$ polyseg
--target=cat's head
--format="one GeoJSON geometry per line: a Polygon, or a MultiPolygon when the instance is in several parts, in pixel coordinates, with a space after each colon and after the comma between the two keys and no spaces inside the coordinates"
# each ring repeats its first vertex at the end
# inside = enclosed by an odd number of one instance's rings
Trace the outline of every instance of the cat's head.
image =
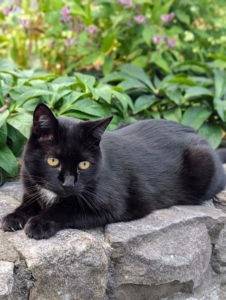
{"type": "Polygon", "coordinates": [[[112,117],[95,121],[87,121],[81,122],[72,118],[55,117],[49,108],[44,104],[39,104],[34,111],[33,120],[33,124],[31,128],[31,134],[24,151],[24,168],[28,174],[33,183],[36,183],[38,188],[51,199],[58,196],[62,197],[66,197],[74,195],[78,195],[88,188],[94,186],[101,168],[101,150],[100,143],[102,135],[110,122],[112,117]]]}

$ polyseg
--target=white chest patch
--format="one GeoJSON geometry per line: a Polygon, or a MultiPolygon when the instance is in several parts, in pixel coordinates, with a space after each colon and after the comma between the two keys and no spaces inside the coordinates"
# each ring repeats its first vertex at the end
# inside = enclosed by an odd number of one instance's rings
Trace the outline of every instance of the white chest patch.
{"type": "Polygon", "coordinates": [[[44,188],[41,188],[40,191],[43,198],[43,200],[46,205],[46,206],[50,206],[56,202],[58,196],[53,192],[44,188]]]}

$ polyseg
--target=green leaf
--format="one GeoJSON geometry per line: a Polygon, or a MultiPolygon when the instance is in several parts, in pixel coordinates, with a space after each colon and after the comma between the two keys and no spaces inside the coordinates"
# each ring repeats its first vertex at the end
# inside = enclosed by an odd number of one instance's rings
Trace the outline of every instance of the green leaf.
{"type": "Polygon", "coordinates": [[[208,109],[204,107],[189,107],[185,112],[182,118],[182,119],[181,123],[184,125],[190,126],[197,130],[201,127],[201,126],[211,114],[212,112],[208,109]]]}
{"type": "Polygon", "coordinates": [[[134,114],[135,114],[144,110],[145,110],[157,102],[159,100],[153,95],[143,95],[139,97],[138,97],[135,102],[134,107],[134,114]]]}
{"type": "Polygon", "coordinates": [[[33,98],[35,98],[39,96],[47,95],[51,95],[54,93],[51,91],[39,89],[30,88],[30,89],[20,95],[19,98],[16,99],[16,105],[15,109],[19,108],[21,106],[27,101],[33,98]]]}
{"type": "Polygon", "coordinates": [[[124,64],[126,65],[122,65],[119,69],[124,73],[130,76],[131,77],[135,78],[139,80],[149,87],[153,92],[155,89],[151,81],[142,68],[139,67],[135,65],[129,64],[124,64]]]}
{"type": "Polygon", "coordinates": [[[226,72],[222,70],[217,69],[215,70],[214,71],[214,78],[215,94],[215,98],[221,98],[223,93],[226,86],[226,72]]]}
{"type": "Polygon", "coordinates": [[[214,107],[218,113],[218,114],[223,122],[225,122],[226,120],[226,100],[224,100],[224,101],[219,98],[215,97],[213,103],[214,103],[214,107]]]}
{"type": "Polygon", "coordinates": [[[197,86],[197,83],[193,81],[192,80],[185,77],[177,77],[170,79],[166,80],[166,82],[174,83],[178,83],[182,85],[197,86]]]}
{"type": "Polygon", "coordinates": [[[119,92],[115,90],[112,90],[112,94],[118,99],[121,104],[123,108],[123,111],[126,112],[127,110],[128,104],[132,110],[134,109],[133,104],[131,98],[127,94],[119,92]]]}
{"type": "Polygon", "coordinates": [[[26,138],[28,138],[30,134],[30,129],[32,122],[32,117],[30,114],[26,113],[19,113],[19,114],[12,116],[11,117],[7,119],[7,123],[9,124],[16,129],[26,138]]]}
{"type": "Polygon", "coordinates": [[[26,138],[16,129],[8,124],[7,123],[8,133],[8,138],[11,140],[10,147],[13,153],[16,157],[20,155],[21,155],[22,150],[25,143],[26,142],[26,138]]]}
{"type": "Polygon", "coordinates": [[[18,166],[17,161],[11,150],[6,146],[4,146],[4,147],[0,149],[0,167],[2,168],[13,177],[17,176],[18,174],[18,166]]]}
{"type": "Polygon", "coordinates": [[[7,126],[5,122],[0,128],[0,148],[4,147],[6,145],[7,135],[7,126]]]}
{"type": "Polygon", "coordinates": [[[190,25],[190,16],[183,10],[179,9],[178,8],[175,12],[177,18],[182,22],[188,25],[190,25]]]}
{"type": "Polygon", "coordinates": [[[177,107],[176,108],[164,111],[163,114],[164,118],[167,120],[173,121],[180,122],[181,120],[182,115],[181,108],[177,107]]]}
{"type": "Polygon", "coordinates": [[[102,47],[101,48],[102,52],[106,55],[110,53],[114,46],[114,42],[116,35],[115,37],[115,33],[111,33],[113,34],[109,34],[103,39],[102,43],[102,47]]]}
{"type": "Polygon", "coordinates": [[[185,94],[184,99],[187,100],[192,98],[196,98],[201,96],[205,96],[204,95],[213,97],[213,95],[211,91],[203,87],[196,86],[188,88],[185,94]]]}
{"type": "Polygon", "coordinates": [[[0,167],[0,186],[1,186],[6,182],[7,176],[7,172],[3,169],[0,167]]]}
{"type": "Polygon", "coordinates": [[[112,70],[114,66],[114,60],[112,56],[110,55],[106,57],[105,58],[103,68],[103,72],[105,76],[109,74],[112,70]]]}
{"type": "Polygon", "coordinates": [[[79,82],[85,84],[85,85],[93,87],[96,80],[94,76],[89,75],[85,75],[81,73],[74,73],[76,78],[78,81],[79,82]]]}
{"type": "Polygon", "coordinates": [[[183,97],[181,91],[178,89],[174,91],[169,91],[165,90],[165,93],[170,100],[171,100],[176,104],[180,106],[183,102],[183,97]]]}
{"type": "Polygon", "coordinates": [[[214,149],[215,149],[220,145],[222,138],[222,130],[220,126],[212,124],[206,123],[205,123],[199,128],[198,132],[200,135],[206,138],[214,149]]]}
{"type": "MultiPolygon", "coordinates": [[[[108,116],[112,114],[111,113],[109,109],[106,106],[102,105],[101,105],[97,102],[93,100],[81,99],[83,100],[76,101],[71,107],[70,105],[70,110],[75,110],[83,112],[87,114],[99,117],[103,117],[103,118],[108,116]]],[[[69,110],[68,113],[69,115],[69,110]]]]}
{"type": "Polygon", "coordinates": [[[129,78],[131,79],[127,79],[123,81],[120,84],[116,85],[124,90],[135,89],[144,88],[146,87],[142,82],[137,79],[133,78],[129,78]]]}
{"type": "Polygon", "coordinates": [[[95,88],[97,89],[95,89],[99,96],[100,97],[103,99],[109,104],[111,103],[111,99],[112,91],[110,86],[106,85],[97,85],[99,86],[95,88]]]}
{"type": "Polygon", "coordinates": [[[4,124],[6,120],[9,115],[9,110],[6,110],[1,113],[0,114],[0,127],[4,124]]]}

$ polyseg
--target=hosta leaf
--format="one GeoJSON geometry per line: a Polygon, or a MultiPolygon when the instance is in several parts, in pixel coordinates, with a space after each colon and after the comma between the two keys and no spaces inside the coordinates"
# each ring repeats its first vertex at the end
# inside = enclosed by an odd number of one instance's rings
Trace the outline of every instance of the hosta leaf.
{"type": "Polygon", "coordinates": [[[195,98],[205,95],[207,95],[213,97],[213,93],[209,90],[203,87],[195,86],[193,87],[188,88],[184,97],[184,99],[189,100],[187,99],[195,98]]]}
{"type": "Polygon", "coordinates": [[[198,130],[208,117],[211,115],[212,111],[204,107],[189,107],[185,112],[182,118],[182,119],[181,123],[184,125],[190,126],[197,130],[198,130]]]}
{"type": "Polygon", "coordinates": [[[138,97],[136,101],[135,100],[134,108],[134,112],[135,114],[144,110],[148,108],[158,101],[158,99],[153,95],[143,95],[139,97],[138,97]]]}
{"type": "Polygon", "coordinates": [[[32,122],[32,117],[30,114],[26,113],[22,113],[15,115],[7,119],[7,123],[9,124],[16,129],[26,138],[28,138],[30,133],[30,129],[32,122]]]}
{"type": "Polygon", "coordinates": [[[9,110],[6,110],[1,113],[0,114],[0,127],[4,124],[6,120],[9,115],[9,110]]]}
{"type": "Polygon", "coordinates": [[[0,149],[0,167],[2,168],[13,177],[17,176],[18,174],[18,166],[17,161],[11,150],[6,146],[4,146],[4,147],[0,149]]]}
{"type": "Polygon", "coordinates": [[[204,123],[200,128],[198,131],[198,132],[200,135],[205,137],[209,142],[214,149],[215,149],[220,145],[222,137],[222,128],[217,125],[206,123],[204,123]]]}

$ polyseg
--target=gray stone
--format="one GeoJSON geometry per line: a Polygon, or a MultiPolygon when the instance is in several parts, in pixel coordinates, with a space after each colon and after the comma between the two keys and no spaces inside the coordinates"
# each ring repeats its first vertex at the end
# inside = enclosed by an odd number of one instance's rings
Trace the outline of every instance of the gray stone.
{"type": "Polygon", "coordinates": [[[20,201],[21,201],[22,197],[23,191],[22,183],[19,181],[14,181],[12,182],[7,182],[2,186],[0,188],[0,195],[3,195],[10,196],[20,201]]]}
{"type": "Polygon", "coordinates": [[[19,205],[18,201],[13,198],[9,196],[3,195],[1,195],[0,198],[0,219],[1,221],[2,217],[10,213],[19,205]]]}
{"type": "Polygon", "coordinates": [[[107,292],[109,300],[128,300],[147,299],[155,300],[171,296],[178,292],[183,292],[190,293],[201,284],[209,267],[212,250],[211,241],[218,239],[219,234],[224,225],[226,217],[221,211],[211,207],[206,206],[194,207],[187,206],[185,207],[176,207],[155,212],[145,218],[133,222],[112,224],[107,226],[105,236],[106,240],[112,247],[112,258],[107,292]]]}
{"type": "Polygon", "coordinates": [[[0,299],[3,300],[9,299],[12,289],[14,281],[13,274],[14,265],[10,262],[0,261],[0,299]]]}
{"type": "Polygon", "coordinates": [[[82,231],[81,230],[63,230],[50,239],[37,241],[29,238],[21,231],[17,233],[9,233],[7,238],[16,250],[25,258],[27,265],[33,276],[35,281],[34,286],[31,290],[29,299],[42,300],[57,299],[80,299],[94,299],[99,300],[104,297],[106,286],[106,277],[108,266],[108,246],[91,235],[82,231]]]}

